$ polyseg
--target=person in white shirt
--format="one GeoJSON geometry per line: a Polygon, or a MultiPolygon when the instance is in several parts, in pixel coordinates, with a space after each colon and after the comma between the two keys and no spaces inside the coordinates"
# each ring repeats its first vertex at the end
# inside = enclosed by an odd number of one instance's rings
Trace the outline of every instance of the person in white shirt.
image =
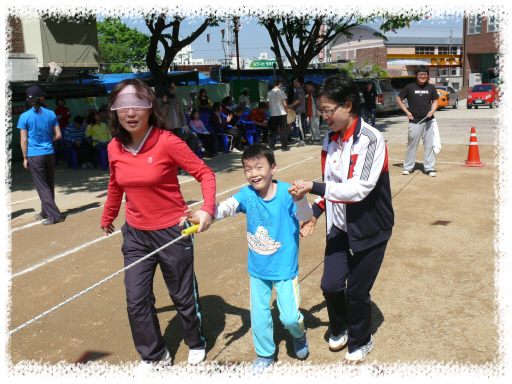
{"type": "Polygon", "coordinates": [[[289,151],[287,136],[287,110],[288,108],[286,95],[282,89],[282,78],[274,78],[274,88],[268,93],[267,100],[270,105],[270,110],[271,114],[269,128],[269,146],[273,151],[275,148],[276,137],[278,130],[280,130],[282,147],[282,151],[289,151]]]}

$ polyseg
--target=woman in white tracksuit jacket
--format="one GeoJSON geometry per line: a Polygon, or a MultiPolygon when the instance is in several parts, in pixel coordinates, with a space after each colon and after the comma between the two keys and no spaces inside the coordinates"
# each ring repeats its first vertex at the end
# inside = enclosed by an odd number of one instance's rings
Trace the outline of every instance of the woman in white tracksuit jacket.
{"type": "Polygon", "coordinates": [[[301,233],[304,237],[312,233],[317,219],[325,210],[327,226],[327,243],[325,251],[324,268],[321,285],[327,306],[331,330],[329,348],[336,352],[348,345],[345,361],[350,364],[361,363],[372,349],[370,292],[382,263],[387,242],[391,236],[394,219],[391,196],[386,145],[380,132],[364,122],[358,114],[360,101],[359,89],[347,75],[341,74],[328,77],[320,86],[315,95],[319,102],[319,109],[331,130],[325,138],[322,150],[323,183],[317,183],[303,179],[294,181],[298,197],[310,192],[319,196],[313,206],[314,218],[303,226],[301,233]]]}

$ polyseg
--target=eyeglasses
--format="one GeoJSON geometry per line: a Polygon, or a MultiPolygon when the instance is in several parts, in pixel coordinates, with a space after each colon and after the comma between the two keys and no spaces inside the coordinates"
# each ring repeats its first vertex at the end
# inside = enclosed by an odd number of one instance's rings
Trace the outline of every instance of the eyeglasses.
{"type": "Polygon", "coordinates": [[[335,108],[328,110],[319,110],[320,115],[327,118],[328,117],[332,116],[332,115],[337,109],[345,104],[346,103],[341,103],[343,104],[338,104],[335,108]]]}
{"type": "Polygon", "coordinates": [[[420,77],[427,77],[430,75],[427,73],[418,73],[417,76],[420,77]]]}
{"type": "Polygon", "coordinates": [[[131,109],[135,112],[140,112],[146,109],[150,109],[151,108],[135,107],[132,107],[128,108],[121,108],[116,110],[117,113],[122,115],[127,114],[130,109],[131,109]]]}

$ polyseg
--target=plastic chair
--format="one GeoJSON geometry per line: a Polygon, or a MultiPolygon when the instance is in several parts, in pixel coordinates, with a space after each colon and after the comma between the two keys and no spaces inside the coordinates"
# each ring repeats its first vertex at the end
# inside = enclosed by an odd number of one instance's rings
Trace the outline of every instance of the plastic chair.
{"type": "Polygon", "coordinates": [[[258,143],[260,129],[256,127],[255,123],[251,121],[246,121],[241,118],[243,117],[240,117],[240,122],[244,125],[248,142],[250,146],[254,143],[258,143]]]}
{"type": "Polygon", "coordinates": [[[69,160],[67,151],[65,147],[63,148],[58,147],[60,146],[56,146],[54,147],[55,157],[55,166],[57,166],[61,156],[61,154],[63,154],[65,159],[69,164],[69,160]]]}
{"type": "MultiPolygon", "coordinates": [[[[73,165],[73,169],[76,170],[78,169],[78,167],[77,152],[74,146],[72,145],[69,147],[67,147],[68,159],[68,169],[72,167],[70,166],[73,165]]],[[[87,149],[81,148],[84,153],[87,153],[87,149]]]]}
{"type": "Polygon", "coordinates": [[[101,161],[102,166],[104,171],[106,171],[108,166],[108,151],[101,146],[101,142],[98,140],[92,140],[93,142],[97,142],[97,145],[99,145],[100,152],[97,151],[95,157],[95,167],[97,170],[98,166],[98,161],[101,161]]]}
{"type": "MultiPolygon", "coordinates": [[[[213,134],[215,134],[215,130],[219,131],[221,132],[217,134],[218,146],[219,144],[219,150],[223,149],[226,154],[230,153],[229,152],[229,143],[228,138],[224,133],[223,129],[219,127],[211,127],[209,123],[209,114],[203,113],[200,117],[201,120],[206,128],[213,134]]],[[[217,154],[217,149],[215,152],[216,156],[217,154]]]]}

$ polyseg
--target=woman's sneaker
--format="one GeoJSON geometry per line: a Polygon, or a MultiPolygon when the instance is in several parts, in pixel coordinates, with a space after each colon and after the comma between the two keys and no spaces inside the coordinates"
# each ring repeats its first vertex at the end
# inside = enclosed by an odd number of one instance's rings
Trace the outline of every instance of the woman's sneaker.
{"type": "Polygon", "coordinates": [[[170,353],[166,347],[163,355],[160,359],[156,361],[152,361],[142,360],[139,364],[132,372],[132,376],[137,377],[145,377],[155,372],[158,372],[172,364],[172,359],[170,353]]]}
{"type": "Polygon", "coordinates": [[[274,356],[268,357],[262,357],[258,356],[258,358],[254,360],[250,368],[250,373],[254,375],[258,375],[262,373],[263,373],[263,371],[274,363],[274,356]]]}
{"type": "Polygon", "coordinates": [[[350,354],[347,350],[347,352],[345,356],[345,363],[350,364],[358,364],[365,360],[367,356],[373,349],[373,344],[372,335],[369,343],[360,347],[350,354]]]}
{"type": "Polygon", "coordinates": [[[407,170],[403,170],[402,173],[404,175],[409,175],[410,173],[411,172],[407,170]]]}
{"type": "Polygon", "coordinates": [[[330,350],[335,352],[340,350],[344,348],[346,345],[348,341],[348,330],[346,329],[343,333],[338,336],[331,335],[329,339],[329,348],[330,350]]]}
{"type": "Polygon", "coordinates": [[[196,365],[204,361],[206,356],[206,354],[205,349],[192,349],[189,351],[188,362],[188,363],[192,365],[196,365]]]}

